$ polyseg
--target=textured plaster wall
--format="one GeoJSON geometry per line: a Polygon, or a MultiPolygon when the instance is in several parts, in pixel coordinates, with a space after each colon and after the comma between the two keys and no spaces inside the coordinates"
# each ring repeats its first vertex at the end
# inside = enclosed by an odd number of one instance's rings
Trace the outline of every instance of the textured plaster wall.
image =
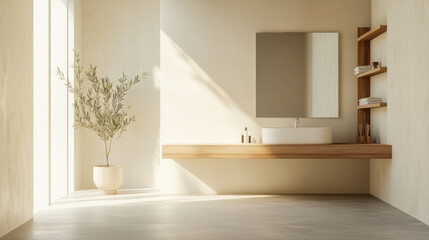
{"type": "Polygon", "coordinates": [[[389,106],[384,110],[373,115],[373,122],[377,123],[374,130],[382,143],[393,144],[393,158],[389,160],[371,160],[370,187],[370,193],[429,225],[429,190],[428,186],[429,178],[429,96],[428,92],[429,86],[428,78],[429,74],[429,1],[423,0],[372,0],[372,26],[388,23],[388,30],[386,36],[381,38],[378,42],[373,43],[372,58],[383,59],[388,65],[388,74],[380,77],[372,86],[377,93],[385,94],[389,106]]]}
{"type": "Polygon", "coordinates": [[[33,0],[1,0],[0,5],[0,237],[25,222],[32,218],[33,177],[32,179],[33,129],[32,109],[33,103],[32,61],[33,47],[32,37],[33,21],[33,0]]]}

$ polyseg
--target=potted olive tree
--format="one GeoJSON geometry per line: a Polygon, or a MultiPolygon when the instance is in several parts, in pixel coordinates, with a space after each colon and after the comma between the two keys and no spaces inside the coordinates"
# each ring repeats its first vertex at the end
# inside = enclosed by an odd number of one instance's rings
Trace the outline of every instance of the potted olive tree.
{"type": "Polygon", "coordinates": [[[74,128],[80,128],[87,129],[97,134],[100,139],[104,144],[105,154],[105,163],[101,165],[95,165],[93,168],[93,180],[95,185],[106,194],[116,194],[118,189],[121,187],[123,179],[123,172],[121,165],[112,165],[109,158],[110,153],[113,140],[119,138],[131,122],[135,121],[135,116],[128,115],[127,111],[130,107],[124,108],[123,101],[128,91],[135,85],[143,80],[148,78],[149,74],[145,72],[130,79],[123,73],[119,79],[118,84],[114,84],[108,77],[99,78],[97,75],[97,67],[92,65],[86,70],[80,62],[79,54],[75,51],[73,68],[74,70],[74,83],[73,85],[58,67],[57,74],[61,80],[65,80],[69,92],[73,93],[75,98],[73,105],[75,119],[74,128]]]}

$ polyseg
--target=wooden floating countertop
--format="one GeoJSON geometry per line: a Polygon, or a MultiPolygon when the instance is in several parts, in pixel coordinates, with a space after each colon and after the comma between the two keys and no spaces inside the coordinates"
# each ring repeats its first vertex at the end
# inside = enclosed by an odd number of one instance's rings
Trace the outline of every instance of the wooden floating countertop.
{"type": "Polygon", "coordinates": [[[360,144],[352,143],[350,144],[223,144],[219,145],[215,144],[164,144],[162,147],[162,158],[165,159],[392,159],[392,146],[383,144],[360,144]]]}

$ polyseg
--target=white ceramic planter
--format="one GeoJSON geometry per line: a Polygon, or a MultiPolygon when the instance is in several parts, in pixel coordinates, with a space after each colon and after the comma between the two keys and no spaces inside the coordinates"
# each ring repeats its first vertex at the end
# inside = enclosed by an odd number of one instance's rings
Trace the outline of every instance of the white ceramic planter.
{"type": "Polygon", "coordinates": [[[117,190],[122,186],[123,180],[123,170],[121,166],[117,165],[110,165],[112,166],[108,167],[105,165],[95,165],[93,168],[93,179],[94,183],[98,189],[99,189],[105,194],[110,194],[108,195],[117,194],[117,190]]]}

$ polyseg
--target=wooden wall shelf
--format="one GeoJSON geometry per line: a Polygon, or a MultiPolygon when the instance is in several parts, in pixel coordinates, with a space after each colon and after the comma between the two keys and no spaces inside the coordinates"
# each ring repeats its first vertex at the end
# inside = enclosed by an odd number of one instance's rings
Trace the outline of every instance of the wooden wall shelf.
{"type": "Polygon", "coordinates": [[[364,41],[369,41],[379,36],[387,31],[387,25],[380,25],[370,30],[364,34],[358,37],[357,42],[364,41]]]}
{"type": "Polygon", "coordinates": [[[376,68],[368,72],[363,73],[356,76],[357,78],[366,77],[370,77],[374,76],[387,72],[387,67],[379,67],[377,68],[376,68]]]}
{"type": "Polygon", "coordinates": [[[165,159],[392,159],[392,146],[383,144],[352,144],[241,144],[205,145],[183,144],[166,144],[162,146],[162,158],[165,159]]]}
{"type": "Polygon", "coordinates": [[[357,109],[368,109],[375,108],[386,107],[387,105],[387,103],[385,102],[383,102],[381,103],[372,104],[364,105],[357,106],[357,109]]]}
{"type": "MultiPolygon", "coordinates": [[[[372,29],[368,27],[361,27],[357,28],[357,66],[363,66],[371,64],[370,52],[370,40],[374,39],[387,31],[387,25],[381,25],[372,29]]],[[[357,105],[359,104],[359,99],[371,97],[371,77],[382,73],[387,72],[387,67],[380,67],[373,70],[369,72],[361,74],[357,76],[357,105]]],[[[387,107],[387,103],[380,103],[378,104],[374,104],[362,106],[357,106],[357,117],[356,136],[357,142],[360,142],[359,129],[371,124],[371,108],[387,107]]]]}

